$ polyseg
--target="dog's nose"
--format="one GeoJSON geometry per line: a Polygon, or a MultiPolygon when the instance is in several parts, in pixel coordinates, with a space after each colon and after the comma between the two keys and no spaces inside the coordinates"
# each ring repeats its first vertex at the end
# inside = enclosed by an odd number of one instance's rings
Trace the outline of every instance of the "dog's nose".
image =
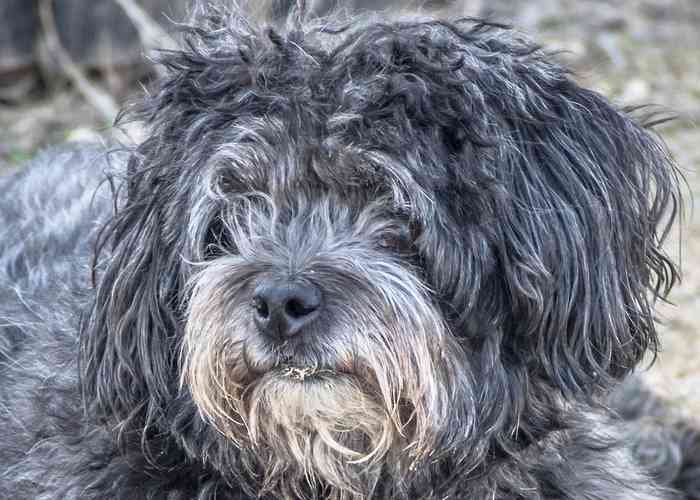
{"type": "Polygon", "coordinates": [[[261,283],[255,290],[253,298],[254,314],[255,323],[262,334],[282,341],[297,334],[318,316],[322,299],[320,289],[313,284],[284,281],[278,282],[261,283]]]}

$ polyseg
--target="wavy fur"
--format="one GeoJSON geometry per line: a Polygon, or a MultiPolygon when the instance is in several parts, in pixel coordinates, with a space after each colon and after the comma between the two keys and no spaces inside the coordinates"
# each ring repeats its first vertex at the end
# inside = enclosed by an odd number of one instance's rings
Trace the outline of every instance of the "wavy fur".
{"type": "MultiPolygon", "coordinates": [[[[74,190],[49,192],[48,158],[19,176],[0,180],[7,195],[0,203],[0,221],[39,232],[26,240],[7,228],[0,246],[1,373],[5,381],[0,436],[11,445],[0,451],[0,494],[5,498],[334,499],[671,499],[673,483],[693,499],[697,458],[682,463],[672,475],[657,474],[630,441],[629,426],[605,409],[605,398],[658,343],[652,306],[672,288],[678,273],[661,246],[680,206],[677,170],[660,138],[598,94],[579,86],[553,56],[506,27],[474,20],[388,20],[370,15],[354,21],[296,13],[274,27],[221,6],[199,3],[182,32],[184,49],[159,55],[168,75],[145,97],[126,110],[125,119],[141,121],[150,131],[144,143],[100,169],[80,156],[53,167],[74,190]],[[327,304],[320,322],[305,333],[305,343],[271,347],[258,336],[250,320],[250,292],[260,278],[304,279],[321,287],[327,304]],[[75,196],[88,164],[93,186],[110,170],[112,209],[106,198],[91,204],[75,196]],[[69,207],[58,214],[29,203],[31,193],[69,207]],[[92,284],[85,279],[92,245],[96,248],[92,284]],[[50,227],[56,228],[60,244],[51,245],[50,227]],[[311,373],[309,381],[290,378],[289,374],[311,373]]],[[[693,454],[699,440],[692,427],[684,427],[682,450],[693,454]]]]}

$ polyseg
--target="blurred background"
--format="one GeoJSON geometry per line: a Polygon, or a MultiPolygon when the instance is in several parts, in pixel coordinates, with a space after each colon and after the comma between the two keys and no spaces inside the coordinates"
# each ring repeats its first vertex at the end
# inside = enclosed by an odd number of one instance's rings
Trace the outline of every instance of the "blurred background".
{"type": "MultiPolygon", "coordinates": [[[[549,48],[562,51],[559,57],[575,70],[578,81],[602,93],[621,105],[656,104],[679,118],[659,128],[688,181],[686,220],[673,234],[667,251],[681,262],[684,279],[671,295],[671,304],[659,306],[663,351],[652,368],[643,372],[653,387],[682,413],[700,420],[700,217],[693,217],[691,205],[700,198],[700,15],[700,0],[430,0],[421,2],[421,9],[449,16],[471,15],[510,23],[549,48]]],[[[172,46],[173,22],[182,19],[188,0],[0,0],[0,173],[17,168],[44,146],[67,141],[105,140],[115,133],[109,128],[120,106],[128,96],[138,95],[158,74],[145,55],[155,47],[172,46]]],[[[341,3],[346,8],[412,9],[412,3],[395,0],[351,0],[341,3]]],[[[324,12],[334,0],[307,0],[315,12],[324,12]]],[[[283,12],[295,0],[276,0],[278,12],[283,12]]]]}

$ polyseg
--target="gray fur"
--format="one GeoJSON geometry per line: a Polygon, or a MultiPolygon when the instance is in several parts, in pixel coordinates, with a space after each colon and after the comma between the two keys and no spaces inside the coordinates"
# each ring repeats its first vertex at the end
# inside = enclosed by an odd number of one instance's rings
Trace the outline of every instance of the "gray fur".
{"type": "Polygon", "coordinates": [[[275,29],[224,7],[201,2],[183,32],[184,50],[161,55],[168,76],[124,115],[146,126],[149,138],[132,151],[108,152],[101,148],[50,150],[18,174],[0,179],[0,443],[0,498],[133,499],[526,500],[697,499],[699,434],[687,422],[662,423],[643,434],[648,416],[662,407],[649,395],[622,383],[658,341],[653,314],[654,301],[664,298],[678,277],[661,245],[680,205],[677,173],[663,143],[641,120],[574,82],[554,57],[506,27],[473,21],[391,20],[370,16],[350,21],[295,11],[275,29]],[[252,294],[259,282],[272,279],[307,281],[320,289],[324,300],[318,318],[290,341],[276,344],[260,335],[252,320],[252,294]],[[670,436],[665,447],[655,436],[670,436]]]}

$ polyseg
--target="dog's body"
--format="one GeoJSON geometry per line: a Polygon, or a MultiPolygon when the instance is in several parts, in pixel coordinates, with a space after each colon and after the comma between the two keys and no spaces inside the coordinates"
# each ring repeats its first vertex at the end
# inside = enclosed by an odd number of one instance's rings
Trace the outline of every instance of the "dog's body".
{"type": "Polygon", "coordinates": [[[0,179],[0,285],[0,443],[0,498],[170,499],[611,499],[637,500],[697,498],[697,434],[683,425],[662,448],[640,430],[634,408],[625,423],[605,407],[609,394],[656,342],[651,305],[673,285],[676,270],[660,250],[665,214],[674,214],[678,200],[674,169],[662,145],[648,132],[597,94],[578,87],[549,56],[500,27],[463,22],[366,22],[340,30],[297,20],[289,32],[258,29],[237,14],[215,9],[201,15],[186,35],[188,50],[164,56],[171,75],[134,113],[149,126],[150,136],[135,152],[106,154],[98,150],[51,152],[17,175],[0,179]]]}

